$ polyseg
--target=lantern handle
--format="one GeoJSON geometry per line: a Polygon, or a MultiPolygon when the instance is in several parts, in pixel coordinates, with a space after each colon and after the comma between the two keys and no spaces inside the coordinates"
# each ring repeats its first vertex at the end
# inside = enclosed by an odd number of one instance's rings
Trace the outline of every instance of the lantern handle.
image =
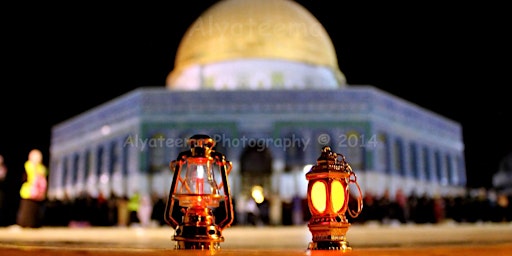
{"type": "Polygon", "coordinates": [[[348,211],[351,217],[356,218],[361,212],[363,207],[362,194],[359,184],[357,182],[357,177],[355,173],[352,169],[348,162],[346,160],[344,155],[339,153],[334,153],[334,155],[341,159],[336,161],[340,161],[342,166],[345,171],[349,173],[348,182],[348,184],[352,183],[356,185],[358,192],[358,199],[357,197],[358,204],[357,211],[351,210],[348,206],[348,211]]]}
{"type": "Polygon", "coordinates": [[[225,155],[219,152],[212,152],[213,157],[219,166],[222,180],[219,185],[218,184],[219,189],[223,188],[225,198],[224,202],[225,211],[226,215],[224,219],[218,223],[218,228],[221,230],[231,225],[234,220],[233,209],[231,194],[227,177],[231,171],[232,167],[232,162],[227,160],[226,159],[225,155]]]}
{"type": "Polygon", "coordinates": [[[181,152],[176,160],[171,161],[170,165],[170,169],[173,173],[173,180],[169,192],[164,213],[164,218],[165,222],[175,228],[180,224],[172,215],[174,207],[175,199],[173,196],[177,188],[177,183],[181,181],[181,168],[184,163],[189,156],[191,156],[191,151],[181,152]]]}
{"type": "Polygon", "coordinates": [[[348,165],[347,165],[350,172],[349,179],[349,184],[352,183],[356,185],[358,191],[357,204],[357,211],[351,210],[349,205],[349,207],[348,212],[352,218],[356,218],[362,211],[363,205],[361,188],[357,182],[357,178],[356,174],[352,171],[350,166],[348,165]]]}
{"type": "MultiPolygon", "coordinates": [[[[227,160],[224,154],[217,152],[213,151],[215,152],[212,152],[212,155],[216,164],[221,168],[225,169],[226,173],[226,175],[229,175],[232,169],[232,162],[227,160]]],[[[218,189],[222,189],[223,185],[224,187],[224,183],[221,179],[221,181],[218,185],[218,189]]]]}

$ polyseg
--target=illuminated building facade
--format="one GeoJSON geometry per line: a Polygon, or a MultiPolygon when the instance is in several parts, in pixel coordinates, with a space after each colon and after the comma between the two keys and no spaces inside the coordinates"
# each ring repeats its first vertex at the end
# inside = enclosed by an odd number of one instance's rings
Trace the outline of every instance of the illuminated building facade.
{"type": "Polygon", "coordinates": [[[54,126],[52,131],[49,199],[62,200],[84,194],[96,197],[101,193],[105,196],[129,196],[135,192],[152,193],[165,197],[172,177],[168,166],[186,146],[186,138],[199,133],[208,134],[217,141],[217,150],[225,154],[233,163],[233,170],[230,175],[233,196],[248,194],[253,186],[261,184],[271,201],[271,222],[277,224],[281,221],[281,202],[290,202],[294,197],[305,198],[307,187],[304,169],[315,162],[323,145],[330,145],[334,151],[344,154],[356,173],[363,192],[378,195],[401,190],[408,194],[412,193],[433,195],[463,194],[466,181],[462,128],[458,123],[369,85],[348,85],[343,74],[338,68],[337,57],[330,38],[320,23],[305,9],[293,1],[251,0],[227,0],[215,4],[200,16],[183,37],[176,56],[175,65],[166,82],[166,87],[139,88],[66,121],[54,126]]]}

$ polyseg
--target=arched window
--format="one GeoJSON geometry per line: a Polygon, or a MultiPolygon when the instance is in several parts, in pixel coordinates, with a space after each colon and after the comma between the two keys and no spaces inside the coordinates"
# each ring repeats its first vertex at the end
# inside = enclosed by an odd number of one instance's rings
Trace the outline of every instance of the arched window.
{"type": "Polygon", "coordinates": [[[92,156],[90,152],[90,150],[86,150],[86,151],[84,155],[84,180],[87,181],[91,172],[90,168],[91,166],[92,156]]]}
{"type": "Polygon", "coordinates": [[[426,181],[432,181],[431,165],[430,156],[430,152],[428,148],[424,146],[423,151],[423,161],[424,171],[426,179],[426,181]]]}
{"type": "Polygon", "coordinates": [[[457,167],[456,174],[456,184],[458,185],[462,185],[462,186],[466,185],[466,178],[465,163],[464,158],[462,155],[458,155],[456,158],[456,163],[457,167]]]}
{"type": "MultiPolygon", "coordinates": [[[[121,172],[123,177],[127,177],[128,175],[128,166],[130,154],[129,153],[130,146],[123,146],[122,149],[122,155],[121,160],[122,158],[121,167],[121,172]]],[[[125,141],[129,138],[127,137],[124,141],[125,141]]]]}
{"type": "Polygon", "coordinates": [[[100,146],[97,151],[96,164],[95,172],[97,180],[98,179],[100,179],[102,174],[103,162],[103,158],[104,150],[102,146],[100,146]]]}
{"type": "Polygon", "coordinates": [[[149,169],[150,173],[155,173],[161,171],[166,168],[167,168],[167,164],[165,160],[166,149],[165,146],[165,137],[162,133],[158,133],[154,135],[151,138],[152,143],[148,144],[149,150],[148,149],[149,157],[149,165],[150,163],[149,169]]]}
{"type": "Polygon", "coordinates": [[[401,139],[396,139],[393,148],[393,162],[395,169],[398,173],[398,174],[403,177],[407,174],[406,173],[404,162],[404,148],[403,143],[401,139]]]}
{"type": "Polygon", "coordinates": [[[293,133],[291,133],[282,137],[283,141],[283,148],[281,149],[285,151],[285,172],[290,171],[296,169],[302,169],[304,166],[304,158],[305,154],[304,153],[305,149],[301,142],[302,142],[301,138],[293,133]]]}
{"type": "Polygon", "coordinates": [[[443,174],[443,167],[441,155],[439,151],[435,151],[434,155],[435,167],[435,171],[437,179],[437,182],[442,183],[445,178],[443,174]]]}
{"type": "Polygon", "coordinates": [[[411,142],[409,145],[410,159],[410,168],[415,179],[421,179],[420,171],[419,170],[418,155],[417,148],[416,144],[411,142]]]}
{"type": "Polygon", "coordinates": [[[341,144],[342,147],[346,147],[346,158],[347,162],[351,165],[352,169],[357,170],[364,170],[365,152],[364,136],[359,133],[355,131],[351,131],[346,134],[346,142],[341,144]]]}
{"type": "Polygon", "coordinates": [[[388,147],[388,140],[386,135],[382,133],[378,133],[380,134],[377,136],[376,153],[376,159],[377,163],[376,164],[377,168],[380,168],[381,172],[382,170],[387,174],[391,174],[391,169],[389,163],[390,161],[388,147]]]}
{"type": "Polygon", "coordinates": [[[61,181],[59,182],[61,187],[65,187],[67,182],[66,182],[70,174],[69,166],[68,162],[70,161],[68,156],[63,159],[62,171],[63,170],[61,178],[61,181]]]}
{"type": "Polygon", "coordinates": [[[241,157],[241,168],[242,186],[242,190],[248,191],[252,186],[256,185],[260,185],[264,187],[270,186],[270,178],[272,171],[272,158],[270,152],[267,148],[260,149],[259,147],[253,147],[247,146],[243,151],[241,157]]]}
{"type": "Polygon", "coordinates": [[[78,181],[78,180],[79,162],[80,158],[78,154],[75,154],[73,157],[73,169],[71,173],[72,175],[71,179],[71,184],[76,185],[78,181]]]}
{"type": "Polygon", "coordinates": [[[108,168],[109,176],[111,177],[113,173],[116,166],[117,162],[119,159],[117,148],[117,143],[114,141],[113,140],[110,144],[109,153],[109,160],[110,158],[108,165],[109,165],[108,168]]]}
{"type": "Polygon", "coordinates": [[[456,184],[456,180],[454,171],[452,158],[448,153],[445,157],[446,166],[447,180],[448,180],[447,183],[455,185],[456,184]]]}
{"type": "Polygon", "coordinates": [[[270,174],[272,169],[272,159],[269,150],[266,148],[261,149],[257,147],[246,147],[243,152],[241,158],[241,170],[242,174],[253,175],[270,174]]]}

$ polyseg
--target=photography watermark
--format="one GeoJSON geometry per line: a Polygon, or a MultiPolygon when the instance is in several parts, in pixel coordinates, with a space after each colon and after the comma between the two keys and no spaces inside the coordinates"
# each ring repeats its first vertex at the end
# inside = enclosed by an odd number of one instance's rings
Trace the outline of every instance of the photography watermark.
{"type": "MultiPolygon", "coordinates": [[[[348,134],[330,135],[326,133],[322,133],[315,137],[305,137],[293,134],[285,137],[273,137],[259,138],[243,136],[239,137],[230,137],[223,134],[215,134],[211,136],[218,146],[225,148],[239,147],[243,148],[250,147],[254,148],[259,151],[265,150],[266,148],[281,149],[285,151],[292,149],[306,151],[310,146],[319,145],[327,145],[336,149],[348,147],[376,147],[378,143],[377,136],[375,135],[368,136],[364,134],[348,134]]],[[[157,136],[149,138],[139,136],[138,133],[127,137],[123,143],[123,147],[134,147],[140,150],[159,148],[177,148],[185,150],[189,147],[188,142],[188,138],[169,138],[162,136],[157,136]]]]}
{"type": "MultiPolygon", "coordinates": [[[[226,148],[235,147],[252,147],[262,151],[266,148],[278,148],[286,151],[287,149],[295,148],[306,149],[309,145],[312,139],[292,135],[287,137],[271,138],[254,138],[245,136],[239,137],[229,137],[222,134],[215,134],[210,137],[216,141],[216,145],[226,148]]],[[[135,147],[141,150],[144,150],[150,148],[170,148],[174,147],[181,148],[189,147],[187,143],[189,138],[168,138],[160,136],[156,137],[148,138],[141,137],[137,134],[131,135],[126,138],[123,143],[123,147],[135,147]]]]}
{"type": "Polygon", "coordinates": [[[245,37],[249,36],[260,37],[268,37],[274,35],[283,35],[289,37],[307,36],[316,37],[322,36],[322,32],[314,27],[310,26],[308,23],[302,22],[282,22],[260,21],[250,17],[241,22],[217,22],[211,15],[206,17],[200,17],[193,25],[188,32],[190,37],[195,34],[199,34],[203,36],[216,36],[220,35],[241,36],[245,37]]]}
{"type": "Polygon", "coordinates": [[[227,137],[223,134],[217,134],[212,137],[217,143],[219,145],[223,147],[252,147],[258,150],[263,150],[266,148],[278,148],[286,151],[287,150],[293,148],[298,148],[303,149],[307,148],[310,143],[311,139],[297,136],[293,135],[287,137],[269,138],[252,138],[244,136],[237,138],[233,138],[227,137]]]}
{"type": "Polygon", "coordinates": [[[341,134],[332,136],[326,133],[321,133],[323,134],[318,135],[317,140],[318,144],[323,145],[328,145],[333,146],[339,148],[344,148],[349,147],[353,148],[358,147],[377,147],[378,143],[379,143],[376,135],[374,134],[369,136],[365,134],[341,134]]]}
{"type": "Polygon", "coordinates": [[[158,136],[149,138],[145,137],[141,137],[137,134],[128,136],[123,143],[123,147],[133,147],[137,148],[142,151],[149,148],[170,148],[172,147],[183,148],[188,146],[187,142],[189,138],[167,138],[162,136],[158,136]]]}

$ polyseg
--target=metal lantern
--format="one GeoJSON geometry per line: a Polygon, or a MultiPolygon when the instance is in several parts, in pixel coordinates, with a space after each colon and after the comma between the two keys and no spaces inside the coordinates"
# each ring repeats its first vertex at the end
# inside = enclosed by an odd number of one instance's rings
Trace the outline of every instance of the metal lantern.
{"type": "Polygon", "coordinates": [[[330,147],[325,146],[322,150],[317,162],[306,175],[308,182],[307,200],[311,216],[308,225],[309,229],[312,234],[312,242],[309,243],[308,249],[313,250],[336,250],[347,251],[351,250],[346,238],[346,234],[350,225],[344,213],[348,210],[351,217],[357,217],[363,209],[362,196],[360,188],[357,182],[356,176],[342,154],[332,152],[330,147]],[[358,192],[357,203],[357,211],[349,210],[350,184],[354,184],[357,188],[358,192]]]}
{"type": "Polygon", "coordinates": [[[176,160],[170,162],[170,168],[174,172],[164,216],[165,221],[175,229],[175,233],[172,238],[176,243],[176,249],[220,249],[220,242],[225,241],[221,231],[230,226],[234,219],[232,202],[227,177],[231,170],[233,164],[227,160],[223,154],[213,150],[215,142],[210,136],[201,134],[192,136],[188,141],[190,149],[179,154],[176,160]],[[214,211],[223,204],[225,219],[216,223],[214,211]]]}

